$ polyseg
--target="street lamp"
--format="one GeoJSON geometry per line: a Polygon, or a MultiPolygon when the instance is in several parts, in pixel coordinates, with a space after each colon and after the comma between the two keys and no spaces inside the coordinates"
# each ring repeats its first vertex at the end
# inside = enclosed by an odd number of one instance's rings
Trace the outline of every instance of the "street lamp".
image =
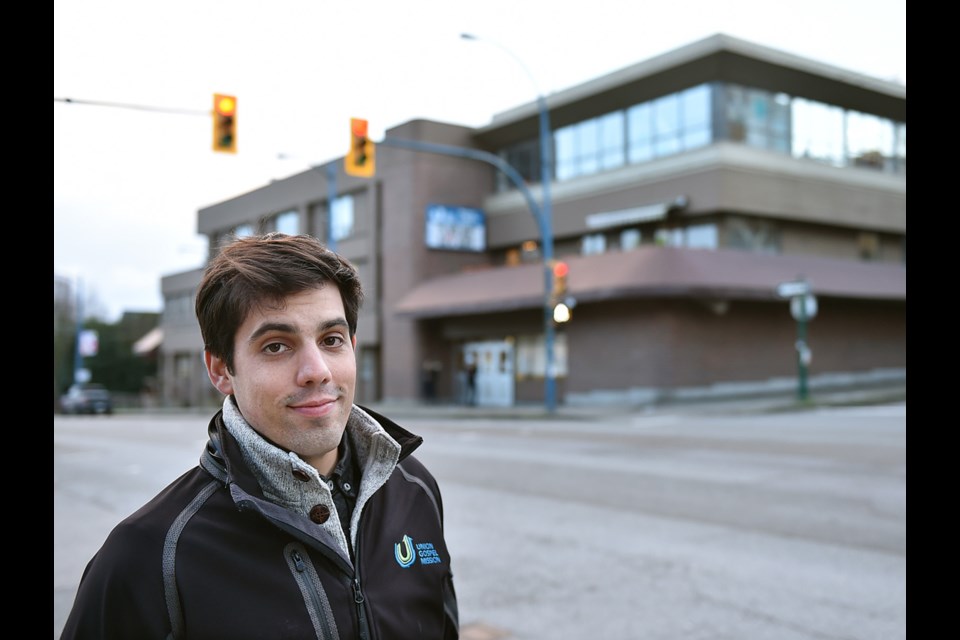
{"type": "Polygon", "coordinates": [[[552,166],[551,137],[548,108],[546,100],[533,75],[523,61],[503,45],[468,33],[462,33],[460,37],[465,40],[476,41],[485,41],[501,49],[518,63],[530,79],[536,91],[539,116],[539,136],[542,202],[541,200],[539,227],[541,235],[544,281],[544,301],[543,306],[546,360],[545,385],[545,401],[547,410],[552,413],[556,408],[556,371],[554,349],[555,333],[551,295],[553,284],[553,275],[551,265],[553,257],[552,210],[550,188],[552,166]]]}

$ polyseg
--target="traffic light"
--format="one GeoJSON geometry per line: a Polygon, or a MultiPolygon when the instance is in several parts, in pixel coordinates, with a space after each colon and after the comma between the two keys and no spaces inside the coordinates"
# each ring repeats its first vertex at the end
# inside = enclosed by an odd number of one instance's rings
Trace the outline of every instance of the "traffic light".
{"type": "Polygon", "coordinates": [[[567,279],[569,268],[566,262],[560,261],[554,261],[552,265],[553,278],[552,295],[554,301],[561,301],[567,294],[567,279]]]}
{"type": "Polygon", "coordinates": [[[552,275],[551,303],[553,319],[557,324],[569,321],[572,315],[572,309],[575,302],[568,294],[568,285],[567,281],[569,270],[567,262],[553,260],[551,265],[552,275]]]}
{"type": "Polygon", "coordinates": [[[368,136],[368,123],[366,119],[351,118],[350,125],[350,148],[344,160],[344,171],[349,175],[360,177],[372,177],[375,172],[375,146],[368,136]]]}
{"type": "Polygon", "coordinates": [[[213,121],[213,134],[212,147],[213,151],[218,152],[235,154],[237,150],[237,137],[236,133],[237,119],[237,101],[235,96],[220,94],[214,94],[213,121]]]}

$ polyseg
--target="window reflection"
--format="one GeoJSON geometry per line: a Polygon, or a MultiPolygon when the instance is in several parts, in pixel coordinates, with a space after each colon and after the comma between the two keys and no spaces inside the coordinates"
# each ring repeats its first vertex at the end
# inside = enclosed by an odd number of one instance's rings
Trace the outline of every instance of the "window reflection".
{"type": "Polygon", "coordinates": [[[339,240],[348,237],[353,233],[354,223],[354,199],[352,195],[344,195],[333,199],[331,210],[330,233],[333,240],[339,240]]]}
{"type": "MultiPolygon", "coordinates": [[[[906,124],[799,97],[726,83],[706,83],[557,129],[553,134],[555,180],[563,181],[675,154],[724,140],[836,166],[857,166],[904,174],[906,155],[906,124]]],[[[538,139],[534,138],[503,149],[499,154],[526,180],[533,183],[540,181],[538,139]]],[[[502,191],[514,187],[502,174],[498,174],[497,188],[502,191]]]]}

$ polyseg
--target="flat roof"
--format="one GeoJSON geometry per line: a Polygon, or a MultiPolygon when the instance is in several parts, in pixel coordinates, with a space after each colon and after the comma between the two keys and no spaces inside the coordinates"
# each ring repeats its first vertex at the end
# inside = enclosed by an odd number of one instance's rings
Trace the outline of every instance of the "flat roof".
{"type": "MultiPolygon", "coordinates": [[[[618,70],[544,96],[554,129],[569,124],[710,81],[724,81],[815,100],[896,120],[906,123],[906,85],[896,82],[877,78],[724,34],[718,33],[618,70]]],[[[539,105],[537,99],[492,116],[491,123],[476,130],[475,137],[481,144],[494,148],[511,143],[536,131],[539,105]]]]}

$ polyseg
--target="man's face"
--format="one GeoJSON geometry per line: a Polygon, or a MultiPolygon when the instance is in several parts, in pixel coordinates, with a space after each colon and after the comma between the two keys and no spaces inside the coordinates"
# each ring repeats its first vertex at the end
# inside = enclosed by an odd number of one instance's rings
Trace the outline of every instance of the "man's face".
{"type": "Polygon", "coordinates": [[[240,412],[254,429],[277,446],[296,453],[326,476],[333,471],[337,458],[337,449],[353,404],[356,377],[355,338],[350,337],[340,292],[335,285],[327,285],[288,296],[283,309],[255,308],[248,314],[234,338],[234,373],[228,372],[223,361],[205,352],[205,359],[210,379],[220,392],[233,395],[240,412]]]}

